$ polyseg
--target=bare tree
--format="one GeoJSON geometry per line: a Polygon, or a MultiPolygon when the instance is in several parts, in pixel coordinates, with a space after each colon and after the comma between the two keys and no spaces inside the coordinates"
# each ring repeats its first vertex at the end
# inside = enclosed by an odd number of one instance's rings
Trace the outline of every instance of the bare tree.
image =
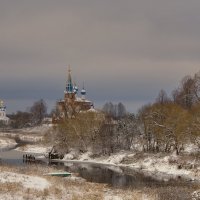
{"type": "Polygon", "coordinates": [[[126,110],[125,106],[120,102],[117,107],[118,113],[117,117],[120,118],[121,118],[125,117],[127,113],[126,110]]]}
{"type": "Polygon", "coordinates": [[[107,115],[101,126],[100,127],[96,140],[95,145],[93,148],[96,153],[104,154],[108,154],[113,153],[116,149],[118,144],[117,142],[117,138],[118,138],[116,134],[117,132],[116,133],[117,124],[115,120],[113,120],[113,118],[107,115]]]}
{"type": "Polygon", "coordinates": [[[115,107],[112,102],[109,102],[104,105],[102,111],[103,109],[103,112],[107,113],[105,114],[112,117],[115,116],[115,107]]]}
{"type": "Polygon", "coordinates": [[[137,119],[134,114],[129,114],[119,120],[117,124],[117,130],[118,134],[116,134],[117,139],[118,147],[120,147],[120,149],[130,150],[133,145],[134,141],[134,139],[138,136],[140,132],[138,127],[138,123],[137,119]]]}
{"type": "Polygon", "coordinates": [[[22,128],[30,126],[31,120],[31,114],[28,112],[16,111],[18,112],[10,115],[9,116],[10,120],[11,118],[11,124],[10,124],[12,128],[22,128]]]}
{"type": "Polygon", "coordinates": [[[30,108],[30,112],[32,115],[32,124],[34,125],[38,125],[42,123],[42,121],[47,113],[47,107],[45,102],[42,98],[41,100],[34,102],[33,106],[30,108]]]}
{"type": "Polygon", "coordinates": [[[193,91],[196,98],[197,102],[200,102],[200,72],[199,72],[195,74],[193,80],[194,78],[193,91]]]}
{"type": "Polygon", "coordinates": [[[103,111],[106,115],[111,117],[115,119],[119,119],[125,116],[127,112],[126,113],[126,109],[125,107],[121,102],[117,104],[112,104],[114,103],[110,102],[108,103],[107,103],[104,105],[102,111],[103,109],[103,111]]]}
{"type": "Polygon", "coordinates": [[[191,107],[195,104],[196,100],[195,93],[195,83],[194,79],[190,76],[186,76],[182,79],[180,87],[172,92],[172,94],[174,102],[178,104],[187,109],[191,109],[191,107]]]}
{"type": "Polygon", "coordinates": [[[161,89],[156,99],[156,103],[164,104],[170,102],[170,100],[167,95],[168,94],[164,91],[166,90],[161,89]]]}

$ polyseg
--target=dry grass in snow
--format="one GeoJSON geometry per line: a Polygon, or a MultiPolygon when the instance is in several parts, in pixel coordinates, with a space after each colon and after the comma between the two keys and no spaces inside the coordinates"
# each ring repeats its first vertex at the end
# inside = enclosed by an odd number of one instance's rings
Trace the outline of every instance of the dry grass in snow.
{"type": "Polygon", "coordinates": [[[23,200],[27,199],[42,200],[44,199],[49,200],[59,200],[63,199],[68,200],[134,200],[151,200],[156,199],[156,194],[155,190],[125,189],[127,190],[112,188],[105,184],[89,183],[78,178],[70,177],[65,178],[59,177],[44,176],[42,175],[55,169],[51,168],[45,167],[34,165],[36,166],[18,167],[0,166],[0,199],[13,200],[23,200]]]}

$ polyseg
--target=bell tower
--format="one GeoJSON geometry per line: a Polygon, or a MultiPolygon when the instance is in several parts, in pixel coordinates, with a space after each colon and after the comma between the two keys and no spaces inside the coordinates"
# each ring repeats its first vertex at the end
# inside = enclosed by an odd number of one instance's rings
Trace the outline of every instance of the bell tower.
{"type": "Polygon", "coordinates": [[[75,100],[75,94],[74,87],[72,82],[71,73],[71,69],[69,65],[68,72],[68,76],[66,85],[65,98],[66,101],[69,102],[72,100],[72,101],[75,100]]]}

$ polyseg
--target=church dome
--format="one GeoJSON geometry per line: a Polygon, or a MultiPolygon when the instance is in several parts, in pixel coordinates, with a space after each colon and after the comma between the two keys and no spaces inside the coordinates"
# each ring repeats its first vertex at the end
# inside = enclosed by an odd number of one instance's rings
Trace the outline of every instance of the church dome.
{"type": "Polygon", "coordinates": [[[82,95],[85,95],[86,94],[86,90],[84,89],[82,89],[81,92],[82,95]]]}
{"type": "Polygon", "coordinates": [[[78,91],[78,87],[76,86],[74,86],[74,92],[77,93],[78,91]]]}

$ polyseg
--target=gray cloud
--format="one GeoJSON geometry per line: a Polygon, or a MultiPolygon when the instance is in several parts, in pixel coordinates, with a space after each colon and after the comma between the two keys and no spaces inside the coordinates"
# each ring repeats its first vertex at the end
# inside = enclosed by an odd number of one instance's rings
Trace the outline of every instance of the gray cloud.
{"type": "MultiPolygon", "coordinates": [[[[61,0],[56,1],[50,0],[1,0],[0,5],[0,91],[1,98],[6,99],[11,103],[15,100],[21,105],[20,101],[27,102],[34,99],[43,98],[51,102],[63,96],[66,78],[66,65],[71,64],[76,82],[81,86],[83,81],[85,81],[90,98],[97,102],[103,102],[107,100],[126,101],[128,105],[136,106],[141,102],[147,102],[152,100],[161,88],[170,92],[184,75],[196,73],[199,69],[200,39],[200,17],[199,13],[200,5],[199,0],[170,0],[166,1],[154,0],[104,0],[100,1],[94,0],[71,0],[67,1],[61,0]]],[[[15,109],[22,108],[16,104],[15,109]]],[[[13,112],[13,105],[7,105],[11,107],[13,112]]]]}

